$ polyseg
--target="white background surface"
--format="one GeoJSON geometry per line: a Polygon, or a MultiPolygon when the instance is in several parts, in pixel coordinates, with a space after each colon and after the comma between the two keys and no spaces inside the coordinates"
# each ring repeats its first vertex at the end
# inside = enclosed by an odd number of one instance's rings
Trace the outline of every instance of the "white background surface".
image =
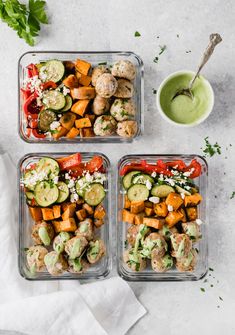
{"type": "MultiPolygon", "coordinates": [[[[130,284],[138,298],[148,310],[148,314],[129,331],[129,335],[150,334],[168,335],[189,334],[223,334],[229,335],[235,333],[234,315],[235,307],[235,294],[233,289],[235,281],[235,245],[234,241],[235,219],[235,199],[229,200],[230,196],[235,189],[234,171],[235,161],[234,151],[235,147],[235,117],[234,113],[235,97],[234,91],[235,83],[235,44],[234,27],[235,1],[203,0],[194,1],[190,0],[173,1],[157,0],[101,0],[97,1],[93,0],[52,0],[47,1],[51,24],[43,28],[40,40],[34,50],[116,50],[133,51],[142,57],[145,65],[145,135],[133,144],[69,145],[60,144],[42,145],[25,144],[17,135],[17,62],[20,55],[24,52],[32,49],[21,40],[5,24],[0,24],[0,152],[8,151],[16,164],[20,157],[29,152],[56,151],[101,151],[109,157],[113,165],[113,171],[118,160],[122,155],[132,153],[191,153],[200,154],[204,137],[209,136],[211,143],[218,141],[222,148],[222,155],[208,159],[209,167],[210,232],[209,241],[210,247],[209,264],[214,270],[208,278],[210,283],[197,282],[175,283],[134,283],[130,284]],[[210,32],[220,32],[223,38],[223,43],[219,45],[211,61],[204,70],[204,74],[211,83],[215,92],[215,108],[208,120],[198,127],[185,129],[178,128],[167,123],[159,116],[155,103],[155,96],[152,92],[152,88],[157,88],[163,78],[174,71],[184,69],[194,70],[203,50],[207,43],[210,32]],[[158,65],[152,61],[159,51],[159,45],[164,45],[168,48],[160,57],[158,65]],[[133,37],[136,30],[141,33],[141,38],[133,37]],[[200,291],[200,287],[205,287],[205,293],[200,291]],[[219,295],[225,300],[220,302],[219,295]]],[[[113,217],[113,227],[115,230],[115,218],[113,217]]]]}

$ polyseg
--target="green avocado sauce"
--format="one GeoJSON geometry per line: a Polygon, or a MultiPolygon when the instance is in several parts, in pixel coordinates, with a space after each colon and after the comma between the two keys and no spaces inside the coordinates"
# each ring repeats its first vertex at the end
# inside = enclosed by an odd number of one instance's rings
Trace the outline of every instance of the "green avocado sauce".
{"type": "Polygon", "coordinates": [[[163,87],[160,94],[160,104],[162,109],[166,115],[168,117],[173,121],[182,124],[191,124],[195,123],[205,116],[205,115],[212,106],[212,94],[207,82],[202,76],[198,77],[195,81],[193,86],[192,91],[194,97],[192,100],[190,97],[183,95],[178,96],[173,99],[174,95],[180,90],[184,88],[187,88],[192,78],[192,74],[188,73],[180,73],[175,76],[169,79],[163,87]]]}

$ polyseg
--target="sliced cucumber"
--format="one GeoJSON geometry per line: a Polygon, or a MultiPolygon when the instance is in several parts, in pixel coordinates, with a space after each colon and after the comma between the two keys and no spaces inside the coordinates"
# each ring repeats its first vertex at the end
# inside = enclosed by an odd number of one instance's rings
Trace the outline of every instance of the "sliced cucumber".
{"type": "Polygon", "coordinates": [[[57,201],[57,203],[61,203],[65,201],[69,196],[69,189],[66,183],[65,183],[61,181],[59,181],[56,186],[58,187],[59,191],[59,195],[57,201]]]}
{"type": "Polygon", "coordinates": [[[132,186],[128,189],[127,195],[129,200],[132,201],[144,201],[148,199],[149,195],[149,191],[147,187],[145,185],[141,184],[136,184],[132,186]]]}
{"type": "Polygon", "coordinates": [[[132,180],[133,176],[140,173],[140,171],[132,171],[128,173],[123,177],[122,181],[123,185],[123,186],[126,190],[127,189],[132,185],[132,180]]]}
{"type": "Polygon", "coordinates": [[[59,170],[59,165],[57,161],[51,158],[47,157],[44,157],[40,159],[37,165],[36,170],[38,173],[43,172],[48,176],[50,175],[50,174],[54,176],[58,176],[60,169],[59,170]]]}
{"type": "Polygon", "coordinates": [[[26,172],[23,177],[24,184],[28,190],[33,191],[34,191],[35,185],[30,185],[32,184],[31,180],[33,175],[34,175],[35,172],[29,170],[29,171],[26,172]]]}
{"type": "Polygon", "coordinates": [[[38,120],[38,127],[41,131],[46,132],[50,130],[50,124],[54,121],[56,120],[56,115],[53,111],[49,110],[43,110],[39,113],[38,120]]]}
{"type": "Polygon", "coordinates": [[[176,184],[175,189],[176,189],[178,193],[182,193],[186,195],[191,195],[191,193],[183,188],[177,185],[176,184]]]}
{"type": "Polygon", "coordinates": [[[90,205],[91,206],[96,206],[102,202],[105,197],[105,192],[104,188],[101,184],[97,183],[92,183],[94,184],[90,184],[89,189],[85,191],[84,199],[86,203],[90,205]]]}
{"type": "Polygon", "coordinates": [[[134,176],[133,176],[132,180],[132,184],[142,184],[146,185],[147,180],[148,181],[152,184],[154,184],[154,180],[151,176],[147,174],[140,173],[136,175],[134,176]]]}
{"type": "Polygon", "coordinates": [[[25,194],[28,200],[32,200],[34,197],[34,193],[32,192],[25,192],[25,194]]]}
{"type": "Polygon", "coordinates": [[[85,179],[87,178],[83,177],[81,178],[77,181],[75,186],[76,190],[76,191],[80,197],[81,196],[83,199],[85,195],[85,193],[88,189],[90,185],[90,183],[85,179]]]}
{"type": "Polygon", "coordinates": [[[66,95],[65,97],[66,103],[63,109],[62,109],[58,112],[65,112],[71,109],[72,105],[73,102],[71,97],[70,95],[66,95]]]}
{"type": "Polygon", "coordinates": [[[40,67],[39,76],[40,79],[45,82],[50,81],[56,82],[60,81],[63,77],[64,76],[65,68],[62,62],[58,60],[50,60],[48,61],[40,67]]]}
{"type": "Polygon", "coordinates": [[[51,205],[57,201],[59,195],[59,191],[57,186],[46,181],[41,181],[41,182],[37,184],[34,191],[35,197],[35,199],[39,206],[43,207],[47,207],[51,205]]]}
{"type": "Polygon", "coordinates": [[[64,108],[66,103],[66,101],[65,97],[62,93],[57,90],[48,90],[50,91],[46,91],[43,93],[43,97],[42,101],[46,108],[58,111],[64,108]]]}
{"type": "Polygon", "coordinates": [[[174,188],[168,185],[156,185],[152,188],[151,193],[154,197],[155,196],[162,198],[167,197],[170,193],[175,192],[174,188]]]}

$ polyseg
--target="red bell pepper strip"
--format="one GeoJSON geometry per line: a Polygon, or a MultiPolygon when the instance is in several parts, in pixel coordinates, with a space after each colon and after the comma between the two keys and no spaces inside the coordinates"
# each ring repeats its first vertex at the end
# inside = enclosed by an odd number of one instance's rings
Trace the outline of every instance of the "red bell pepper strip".
{"type": "Polygon", "coordinates": [[[50,88],[54,88],[53,89],[57,88],[57,84],[52,81],[47,81],[49,82],[43,83],[42,86],[41,84],[42,90],[46,90],[50,88]]]}
{"type": "Polygon", "coordinates": [[[187,167],[185,163],[181,160],[174,160],[176,161],[167,162],[165,163],[167,167],[172,167],[172,168],[176,167],[176,170],[181,171],[182,171],[187,167]]]}
{"type": "Polygon", "coordinates": [[[23,108],[24,112],[26,115],[27,116],[31,114],[38,113],[40,110],[39,106],[37,106],[37,100],[38,94],[35,92],[29,96],[24,103],[23,108]]]}
{"type": "Polygon", "coordinates": [[[85,170],[89,171],[91,173],[97,172],[103,165],[103,158],[100,156],[95,156],[87,163],[85,163],[85,170]]]}
{"type": "Polygon", "coordinates": [[[151,174],[154,172],[165,175],[170,176],[172,176],[172,174],[170,170],[165,169],[163,168],[165,167],[151,164],[149,164],[144,160],[139,163],[133,163],[129,165],[124,166],[121,170],[120,173],[121,176],[123,176],[127,173],[134,170],[141,171],[146,173],[151,174]]]}
{"type": "Polygon", "coordinates": [[[76,153],[76,154],[71,155],[67,157],[58,158],[57,160],[59,164],[61,170],[70,170],[72,168],[80,165],[82,158],[80,153],[76,153]]]}
{"type": "Polygon", "coordinates": [[[21,87],[21,91],[23,96],[23,100],[26,101],[32,93],[31,92],[31,91],[27,89],[22,89],[21,87]]]}
{"type": "Polygon", "coordinates": [[[195,178],[199,176],[200,176],[202,168],[200,163],[195,159],[194,158],[191,162],[183,171],[184,172],[192,171],[192,172],[189,177],[190,178],[194,179],[195,178]]]}
{"type": "Polygon", "coordinates": [[[33,129],[31,130],[33,135],[37,138],[44,138],[47,136],[45,134],[41,133],[39,133],[37,129],[33,129]]]}
{"type": "Polygon", "coordinates": [[[34,64],[32,64],[32,63],[27,66],[28,73],[28,77],[31,78],[34,76],[35,76],[39,74],[39,72],[37,68],[34,64]]]}

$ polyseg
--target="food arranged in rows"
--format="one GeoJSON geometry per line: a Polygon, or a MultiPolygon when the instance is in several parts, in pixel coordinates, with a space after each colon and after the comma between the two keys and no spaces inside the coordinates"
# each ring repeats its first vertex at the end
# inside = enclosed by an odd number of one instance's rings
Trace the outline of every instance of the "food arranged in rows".
{"type": "Polygon", "coordinates": [[[21,91],[23,96],[23,107],[24,119],[27,124],[27,137],[32,136],[41,139],[49,138],[50,139],[58,140],[62,137],[69,139],[73,139],[79,137],[109,136],[118,135],[122,137],[129,138],[133,137],[137,134],[138,128],[136,117],[136,106],[133,98],[135,89],[134,85],[134,81],[136,74],[136,69],[134,64],[128,60],[120,60],[112,64],[101,63],[93,66],[93,64],[81,59],[74,61],[63,61],[51,59],[47,61],[36,64],[29,64],[27,67],[27,77],[24,81],[21,91]]]}
{"type": "Polygon", "coordinates": [[[34,244],[28,247],[26,251],[27,264],[29,269],[32,274],[46,270],[52,275],[57,276],[62,274],[66,271],[79,274],[83,273],[93,264],[97,263],[105,254],[105,246],[103,241],[98,237],[100,228],[105,222],[106,211],[103,202],[106,196],[106,191],[107,178],[102,156],[95,156],[87,162],[83,162],[81,154],[77,153],[69,156],[55,159],[50,157],[43,157],[34,164],[28,166],[22,177],[21,184],[24,189],[26,200],[30,214],[34,222],[31,229],[31,236],[34,244]]]}
{"type": "Polygon", "coordinates": [[[147,267],[149,262],[153,271],[164,272],[176,267],[179,272],[194,271],[197,262],[198,254],[198,250],[195,245],[202,237],[200,229],[202,222],[198,216],[198,206],[202,200],[199,189],[193,180],[201,175],[201,164],[195,159],[187,166],[184,161],[180,160],[169,162],[164,162],[160,160],[153,164],[150,164],[144,160],[126,165],[121,169],[120,173],[122,177],[122,191],[125,195],[122,213],[122,218],[123,224],[128,224],[125,249],[123,256],[123,260],[128,268],[134,271],[142,271],[147,267]]]}

